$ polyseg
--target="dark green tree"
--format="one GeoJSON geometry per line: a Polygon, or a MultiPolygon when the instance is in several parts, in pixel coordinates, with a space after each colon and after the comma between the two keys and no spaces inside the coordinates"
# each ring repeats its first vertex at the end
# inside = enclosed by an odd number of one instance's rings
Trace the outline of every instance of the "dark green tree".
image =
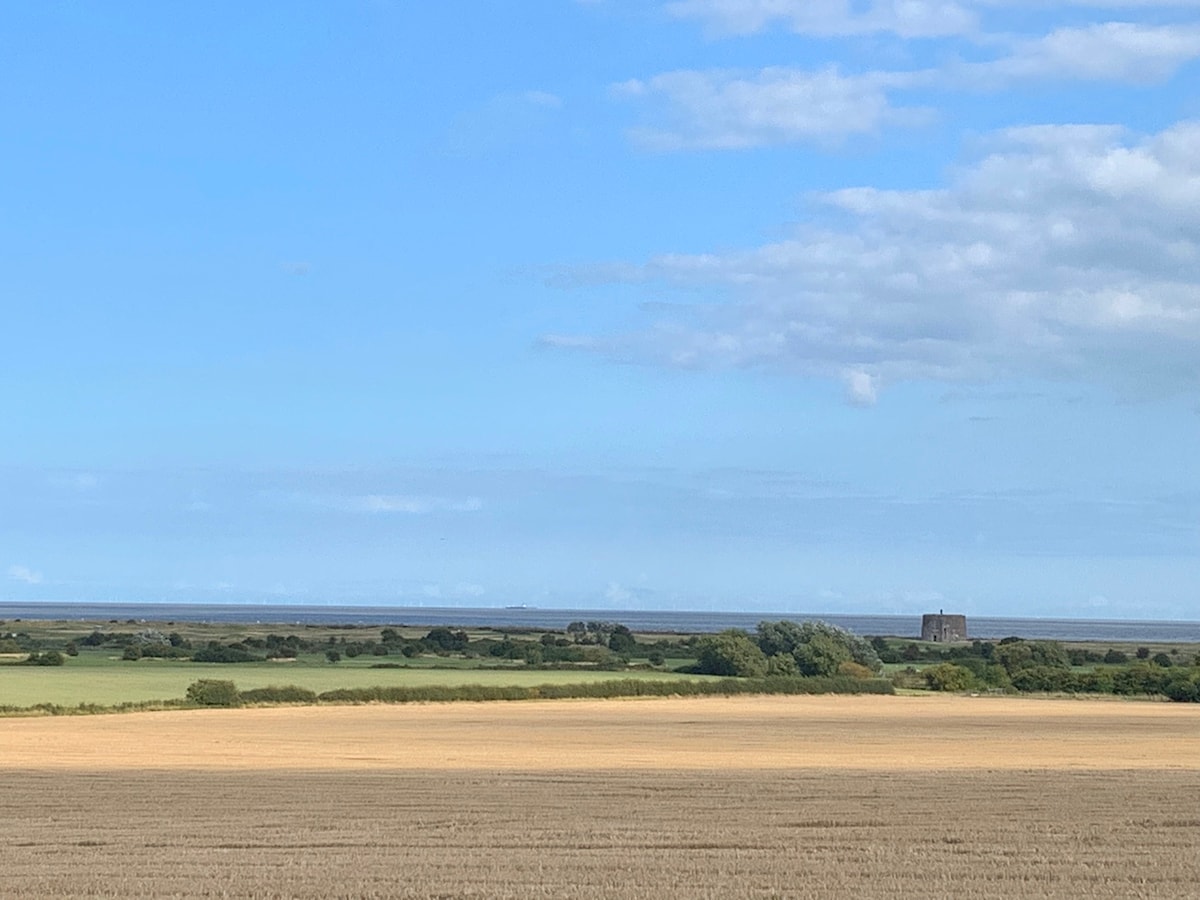
{"type": "Polygon", "coordinates": [[[767,658],[754,640],[742,629],[730,629],[714,635],[705,636],[699,643],[699,656],[695,669],[702,674],[748,677],[761,677],[767,673],[767,658]]]}
{"type": "Polygon", "coordinates": [[[235,707],[240,705],[240,696],[233,681],[210,679],[201,679],[188,686],[186,693],[186,699],[190,702],[201,706],[218,707],[235,707]]]}
{"type": "Polygon", "coordinates": [[[608,639],[608,647],[615,653],[629,655],[635,652],[637,643],[631,631],[627,626],[616,623],[613,627],[608,639]]]}
{"type": "Polygon", "coordinates": [[[962,691],[970,689],[975,683],[975,678],[972,672],[966,668],[953,663],[943,663],[923,669],[922,674],[928,687],[933,690],[940,691],[962,691]]]}
{"type": "Polygon", "coordinates": [[[867,640],[844,629],[819,621],[797,622],[783,620],[776,622],[765,621],[759,623],[757,633],[759,646],[767,657],[791,655],[801,675],[835,675],[841,662],[852,661],[876,673],[882,670],[882,663],[874,647],[867,640]]]}

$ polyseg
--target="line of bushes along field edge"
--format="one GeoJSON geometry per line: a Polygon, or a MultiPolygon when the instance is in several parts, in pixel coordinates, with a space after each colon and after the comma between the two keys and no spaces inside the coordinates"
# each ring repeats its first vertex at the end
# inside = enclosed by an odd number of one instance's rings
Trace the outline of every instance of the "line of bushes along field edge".
{"type": "Polygon", "coordinates": [[[599,699],[666,696],[712,696],[786,694],[894,694],[894,688],[887,680],[832,677],[781,678],[775,677],[756,679],[732,678],[710,681],[617,679],[587,683],[534,685],[384,686],[336,689],[319,693],[293,685],[264,687],[240,691],[231,680],[202,679],[189,685],[186,698],[105,705],[83,703],[75,706],[44,703],[28,707],[0,706],[0,716],[78,715],[189,708],[226,708],[261,705],[348,705],[372,703],[475,702],[594,698],[599,699]]]}

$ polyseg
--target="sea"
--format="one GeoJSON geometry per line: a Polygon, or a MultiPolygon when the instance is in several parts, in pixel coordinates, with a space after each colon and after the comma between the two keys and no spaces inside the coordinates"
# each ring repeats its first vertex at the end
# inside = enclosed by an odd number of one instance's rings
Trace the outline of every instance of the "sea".
{"type": "MultiPolygon", "coordinates": [[[[761,620],[820,620],[862,635],[918,638],[921,624],[920,615],[876,615],[781,612],[739,612],[537,608],[528,606],[491,608],[384,606],[197,604],[120,604],[25,603],[0,603],[0,621],[8,625],[19,619],[42,619],[111,622],[175,622],[252,623],[287,625],[423,626],[484,627],[528,630],[563,630],[574,621],[620,622],[638,633],[714,633],[731,627],[752,630],[761,620]]],[[[1085,619],[966,617],[971,639],[998,639],[1009,636],[1066,641],[1159,642],[1200,642],[1200,622],[1085,619]]]]}

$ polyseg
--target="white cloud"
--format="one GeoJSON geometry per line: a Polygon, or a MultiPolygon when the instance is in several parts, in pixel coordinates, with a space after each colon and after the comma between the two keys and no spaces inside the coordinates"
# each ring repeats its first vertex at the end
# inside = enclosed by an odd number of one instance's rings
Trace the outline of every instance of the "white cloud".
{"type": "Polygon", "coordinates": [[[956,36],[979,36],[981,15],[991,10],[1038,9],[1059,12],[1065,7],[1087,8],[1099,10],[1183,10],[1200,8],[1200,0],[959,0],[863,0],[859,3],[848,0],[674,0],[665,4],[668,14],[679,19],[699,21],[712,33],[720,35],[750,35],[779,24],[797,34],[819,37],[845,37],[876,34],[890,34],[905,38],[942,38],[956,36]]]}
{"type": "Polygon", "coordinates": [[[1200,56],[1200,27],[1192,26],[1155,27],[1123,22],[1107,22],[1082,27],[1062,28],[1038,38],[1014,42],[1010,54],[998,60],[951,69],[949,73],[956,82],[964,78],[988,86],[1000,86],[1016,80],[1062,78],[1097,81],[1115,81],[1133,83],[1152,83],[1167,79],[1181,64],[1200,56]]]}
{"type": "Polygon", "coordinates": [[[656,151],[689,148],[734,149],[799,141],[838,141],[850,135],[875,133],[883,124],[923,122],[930,115],[925,110],[893,107],[886,96],[889,88],[910,84],[923,76],[911,73],[870,73],[848,76],[833,67],[811,72],[788,68],[768,68],[749,75],[725,71],[676,71],[655,76],[647,81],[629,81],[617,86],[618,93],[659,105],[667,125],[632,129],[631,137],[638,143],[656,151]]]}
{"type": "Polygon", "coordinates": [[[23,565],[12,565],[7,569],[8,578],[31,585],[41,584],[43,580],[42,573],[33,570],[23,565]]]}
{"type": "Polygon", "coordinates": [[[666,5],[667,12],[676,18],[701,20],[714,32],[732,34],[752,34],[779,22],[795,33],[823,37],[889,33],[908,38],[952,35],[972,32],[976,26],[976,17],[967,5],[946,0],[871,0],[865,3],[852,3],[848,0],[677,0],[666,5]]]}
{"type": "Polygon", "coordinates": [[[941,68],[844,74],[835,65],[813,70],[772,66],[748,73],[723,70],[683,70],[664,73],[645,80],[632,79],[613,86],[615,93],[643,106],[650,122],[629,130],[632,141],[651,150],[736,149],[793,143],[835,144],[852,135],[875,134],[885,127],[925,124],[935,116],[931,109],[896,104],[894,95],[919,87],[943,93],[971,90],[996,91],[1022,81],[1067,80],[1148,84],[1166,80],[1183,64],[1200,56],[1200,26],[1148,26],[1117,21],[1062,29],[1034,38],[993,37],[1002,55],[984,62],[947,62],[941,68]]]}
{"type": "Polygon", "coordinates": [[[1200,122],[1182,122],[1157,134],[1138,137],[1109,126],[1052,126],[1012,129],[992,136],[992,152],[960,170],[942,189],[898,191],[861,187],[816,196],[814,205],[834,210],[845,227],[805,227],[784,240],[737,252],[662,255],[633,270],[631,281],[706,290],[711,302],[654,309],[656,320],[641,330],[614,336],[550,336],[547,342],[621,358],[686,368],[753,367],[843,379],[854,402],[871,402],[880,383],[916,379],[955,381],[1027,376],[1101,380],[1136,390],[1192,389],[1200,385],[1200,153],[1200,122]]]}
{"type": "Polygon", "coordinates": [[[861,369],[854,369],[845,373],[844,377],[846,382],[847,398],[850,403],[857,406],[873,406],[878,400],[878,385],[877,378],[868,372],[861,369]]]}
{"type": "Polygon", "coordinates": [[[978,7],[1033,8],[1056,10],[1066,7],[1101,9],[1200,9],[1200,0],[970,0],[971,4],[978,7]]]}

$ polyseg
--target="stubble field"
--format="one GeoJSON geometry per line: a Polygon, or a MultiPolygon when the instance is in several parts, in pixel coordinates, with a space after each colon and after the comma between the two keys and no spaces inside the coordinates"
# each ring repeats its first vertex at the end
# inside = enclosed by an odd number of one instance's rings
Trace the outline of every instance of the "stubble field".
{"type": "Polygon", "coordinates": [[[423,897],[1200,897],[1200,716],[1188,705],[941,697],[771,697],[244,710],[0,721],[0,752],[9,778],[0,798],[0,896],[423,897]]]}

